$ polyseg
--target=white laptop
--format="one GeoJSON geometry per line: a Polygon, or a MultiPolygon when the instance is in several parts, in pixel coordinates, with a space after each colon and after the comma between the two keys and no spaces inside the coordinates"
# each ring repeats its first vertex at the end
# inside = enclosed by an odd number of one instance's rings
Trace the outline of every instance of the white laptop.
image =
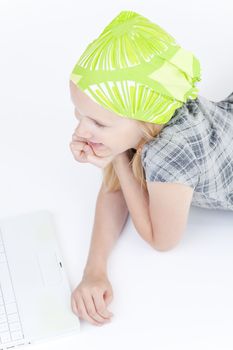
{"type": "Polygon", "coordinates": [[[46,210],[40,210],[8,218],[0,219],[0,349],[6,349],[10,347],[46,341],[50,339],[74,333],[80,332],[80,322],[78,317],[72,312],[71,305],[71,292],[58,243],[56,237],[56,232],[55,225],[52,214],[46,210]]]}

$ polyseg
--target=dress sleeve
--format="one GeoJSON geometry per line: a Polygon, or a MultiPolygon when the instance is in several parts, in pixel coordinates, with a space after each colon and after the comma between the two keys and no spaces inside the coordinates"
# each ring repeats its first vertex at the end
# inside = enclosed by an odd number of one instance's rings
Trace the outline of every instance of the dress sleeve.
{"type": "Polygon", "coordinates": [[[162,136],[158,135],[155,139],[144,145],[141,154],[141,159],[145,174],[146,181],[153,182],[153,181],[179,183],[185,184],[195,188],[199,180],[199,175],[200,173],[197,161],[194,153],[191,147],[183,137],[174,134],[170,136],[162,136]]]}

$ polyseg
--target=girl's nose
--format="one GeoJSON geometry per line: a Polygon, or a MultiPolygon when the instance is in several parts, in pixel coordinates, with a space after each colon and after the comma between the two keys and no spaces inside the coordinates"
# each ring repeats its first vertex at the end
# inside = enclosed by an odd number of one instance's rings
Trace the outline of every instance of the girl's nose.
{"type": "Polygon", "coordinates": [[[80,137],[88,139],[92,137],[93,136],[92,133],[91,133],[80,125],[79,126],[76,130],[76,134],[80,137]]]}

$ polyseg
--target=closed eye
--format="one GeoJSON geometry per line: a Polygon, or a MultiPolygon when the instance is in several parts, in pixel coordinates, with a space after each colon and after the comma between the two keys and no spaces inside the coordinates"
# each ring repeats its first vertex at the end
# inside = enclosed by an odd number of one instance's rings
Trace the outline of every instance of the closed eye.
{"type": "MultiPolygon", "coordinates": [[[[93,118],[89,117],[98,127],[106,127],[95,120],[93,118]]],[[[78,119],[80,118],[78,117],[82,115],[77,111],[77,110],[76,108],[75,110],[75,114],[78,119]]]]}
{"type": "Polygon", "coordinates": [[[97,126],[101,127],[105,127],[105,126],[95,121],[94,121],[97,126]]]}

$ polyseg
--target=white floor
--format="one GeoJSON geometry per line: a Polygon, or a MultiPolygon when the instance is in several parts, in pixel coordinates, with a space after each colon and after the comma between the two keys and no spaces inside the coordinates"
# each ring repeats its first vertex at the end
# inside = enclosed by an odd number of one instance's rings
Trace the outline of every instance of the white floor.
{"type": "MultiPolygon", "coordinates": [[[[95,6],[90,0],[80,5],[74,0],[63,2],[47,1],[33,2],[22,0],[1,3],[0,32],[4,33],[0,38],[2,50],[1,61],[0,164],[0,218],[37,209],[47,209],[53,212],[59,229],[57,233],[69,277],[71,290],[79,283],[87,257],[95,207],[95,202],[101,179],[101,170],[90,164],[81,164],[74,160],[69,148],[69,143],[76,124],[68,88],[69,73],[87,42],[93,39],[110,19],[121,10],[127,8],[143,13],[162,26],[179,38],[180,43],[197,53],[202,62],[203,70],[203,80],[200,84],[200,94],[217,101],[226,97],[233,89],[232,63],[233,51],[230,45],[232,29],[231,2],[227,0],[214,4],[209,0],[204,3],[198,0],[194,4],[178,0],[174,3],[164,1],[156,8],[155,3],[149,1],[137,2],[122,1],[109,5],[102,0],[95,6]],[[216,41],[220,54],[216,54],[216,41]],[[103,20],[97,21],[97,16],[103,20]]],[[[186,233],[180,245],[170,252],[156,252],[140,238],[129,219],[109,259],[108,270],[115,297],[109,307],[115,315],[111,324],[98,327],[81,321],[81,334],[34,347],[38,349],[78,348],[83,349],[117,349],[121,346],[130,346],[137,349],[203,349],[233,350],[232,328],[233,324],[233,277],[232,273],[233,259],[233,213],[229,211],[213,210],[191,207],[186,233]]]]}
{"type": "MultiPolygon", "coordinates": [[[[209,211],[192,206],[190,214],[187,231],[180,245],[170,252],[155,252],[137,236],[131,221],[126,226],[113,254],[111,261],[109,275],[115,289],[115,298],[110,309],[115,313],[115,319],[111,325],[104,326],[110,331],[129,332],[135,335],[135,339],[143,335],[148,338],[163,349],[172,345],[189,346],[190,341],[199,348],[203,345],[222,347],[227,350],[232,341],[232,319],[233,303],[232,299],[233,285],[232,277],[233,217],[232,212],[209,211]]],[[[82,327],[86,332],[90,331],[90,326],[86,324],[82,327]]]]}

